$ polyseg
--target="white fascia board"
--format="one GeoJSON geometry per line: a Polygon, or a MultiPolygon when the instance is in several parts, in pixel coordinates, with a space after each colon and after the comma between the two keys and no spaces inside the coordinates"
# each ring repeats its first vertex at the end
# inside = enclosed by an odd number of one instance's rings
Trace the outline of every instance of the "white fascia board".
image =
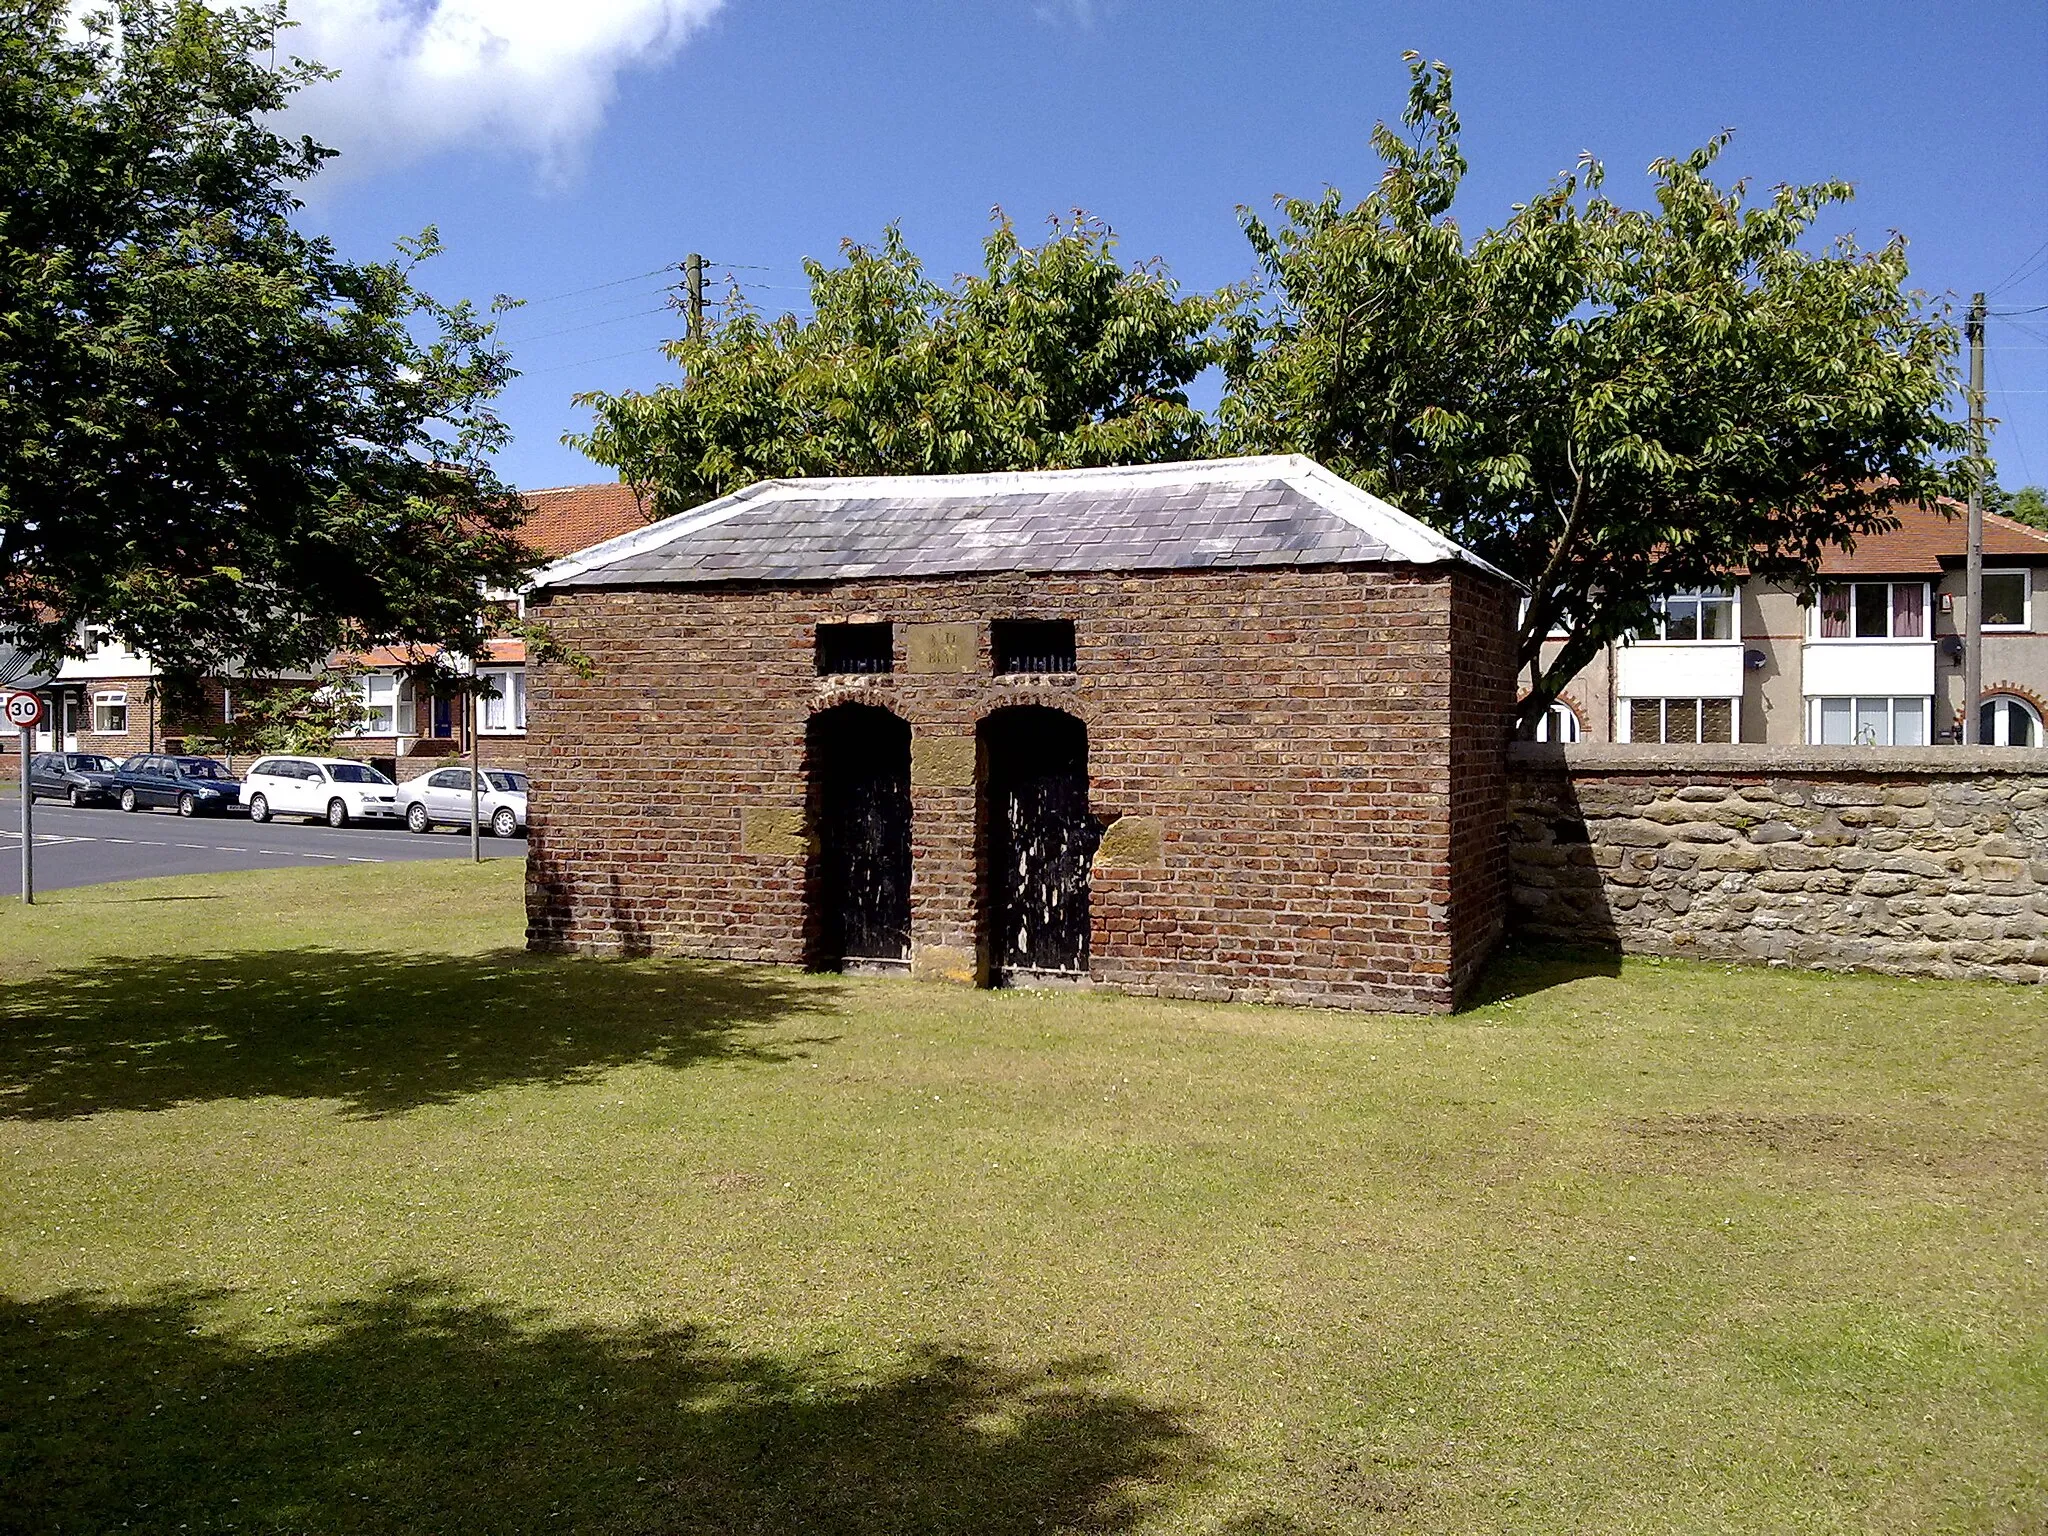
{"type": "Polygon", "coordinates": [[[1327,510],[1371,535],[1408,560],[1419,565],[1461,560],[1525,591],[1524,585],[1470,550],[1402,510],[1346,480],[1306,456],[1292,455],[1248,461],[1225,461],[1287,466],[1282,476],[1327,510]]]}

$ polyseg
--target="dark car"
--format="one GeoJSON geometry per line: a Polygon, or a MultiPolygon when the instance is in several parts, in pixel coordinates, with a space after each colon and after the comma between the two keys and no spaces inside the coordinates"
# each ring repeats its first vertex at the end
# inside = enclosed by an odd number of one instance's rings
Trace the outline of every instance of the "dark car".
{"type": "Polygon", "coordinates": [[[33,755],[30,764],[30,792],[36,798],[64,798],[74,807],[115,803],[116,795],[113,777],[121,765],[114,759],[92,753],[55,752],[33,755]]]}
{"type": "Polygon", "coordinates": [[[240,785],[219,762],[207,757],[161,754],[145,754],[129,758],[115,771],[114,785],[122,811],[158,806],[175,808],[180,815],[225,814],[240,809],[240,785]]]}

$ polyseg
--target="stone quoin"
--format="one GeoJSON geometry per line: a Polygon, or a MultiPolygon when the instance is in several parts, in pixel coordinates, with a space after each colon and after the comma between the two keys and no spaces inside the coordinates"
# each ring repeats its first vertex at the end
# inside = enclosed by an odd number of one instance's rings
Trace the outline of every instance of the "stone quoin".
{"type": "Polygon", "coordinates": [[[1279,457],[1103,470],[767,482],[600,544],[540,571],[528,607],[593,668],[536,665],[531,680],[529,942],[535,949],[667,954],[907,973],[968,983],[1071,981],[1167,995],[1428,1010],[1453,1007],[1502,935],[1507,906],[1505,724],[1513,705],[1514,584],[1456,544],[1303,458],[1279,457]]]}

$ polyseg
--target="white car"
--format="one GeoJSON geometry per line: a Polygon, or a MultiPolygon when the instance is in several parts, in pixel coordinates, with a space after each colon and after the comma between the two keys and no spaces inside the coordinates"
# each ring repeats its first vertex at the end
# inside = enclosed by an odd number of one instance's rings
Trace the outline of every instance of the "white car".
{"type": "MultiPolygon", "coordinates": [[[[467,767],[448,767],[409,780],[398,787],[399,809],[410,832],[425,833],[437,825],[469,826],[471,814],[471,778],[467,767]]],[[[485,768],[477,809],[482,831],[509,839],[526,828],[528,779],[522,772],[485,768]]]]}
{"type": "Polygon", "coordinates": [[[377,769],[353,760],[278,756],[259,759],[245,775],[240,797],[253,822],[264,823],[279,814],[323,819],[332,827],[344,827],[355,821],[396,821],[400,815],[395,784],[377,769]]]}

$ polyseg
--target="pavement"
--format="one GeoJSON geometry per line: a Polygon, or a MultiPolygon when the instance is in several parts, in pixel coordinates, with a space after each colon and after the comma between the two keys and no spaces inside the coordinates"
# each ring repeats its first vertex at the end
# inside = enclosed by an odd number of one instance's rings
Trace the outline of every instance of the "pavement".
{"type": "MultiPolygon", "coordinates": [[[[248,870],[469,857],[470,847],[467,828],[413,835],[398,825],[339,828],[277,820],[258,826],[241,816],[181,818],[169,811],[122,812],[113,808],[72,809],[60,801],[38,801],[33,812],[35,883],[39,891],[142,878],[248,870]]],[[[21,819],[18,788],[11,786],[0,802],[0,896],[15,896],[19,890],[21,819]]],[[[497,839],[485,834],[481,841],[485,857],[525,857],[526,839],[497,839]]]]}

